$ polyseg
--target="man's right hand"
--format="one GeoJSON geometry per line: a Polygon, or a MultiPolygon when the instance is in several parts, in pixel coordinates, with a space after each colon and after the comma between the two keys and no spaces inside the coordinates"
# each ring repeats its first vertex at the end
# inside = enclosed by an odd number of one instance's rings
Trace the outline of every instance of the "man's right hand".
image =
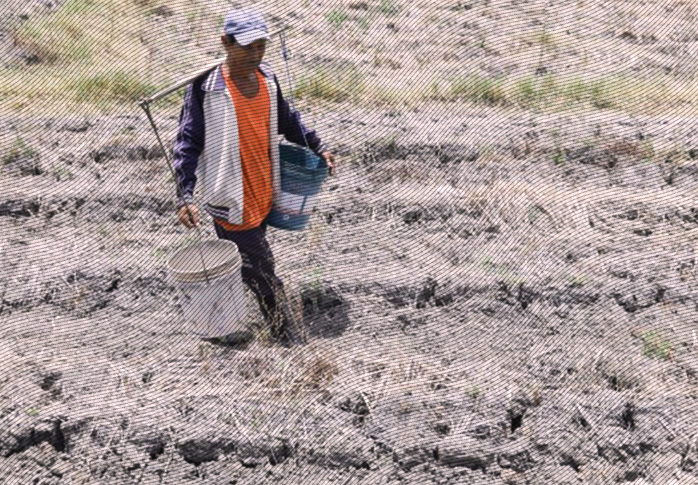
{"type": "Polygon", "coordinates": [[[192,228],[199,225],[200,221],[200,215],[199,210],[197,206],[193,204],[183,206],[178,209],[178,219],[181,224],[188,228],[192,228]]]}

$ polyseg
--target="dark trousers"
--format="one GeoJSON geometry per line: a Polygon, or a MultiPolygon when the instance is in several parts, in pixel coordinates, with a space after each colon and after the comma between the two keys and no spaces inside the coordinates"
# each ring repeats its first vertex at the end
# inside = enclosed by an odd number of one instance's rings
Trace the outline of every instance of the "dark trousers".
{"type": "Polygon", "coordinates": [[[237,245],[242,261],[242,268],[241,273],[243,282],[247,285],[256,297],[264,314],[265,318],[268,317],[268,310],[276,308],[276,295],[280,295],[283,290],[283,283],[275,274],[275,266],[271,248],[266,239],[266,222],[254,229],[242,231],[228,231],[214,221],[214,226],[218,238],[232,241],[237,245]]]}

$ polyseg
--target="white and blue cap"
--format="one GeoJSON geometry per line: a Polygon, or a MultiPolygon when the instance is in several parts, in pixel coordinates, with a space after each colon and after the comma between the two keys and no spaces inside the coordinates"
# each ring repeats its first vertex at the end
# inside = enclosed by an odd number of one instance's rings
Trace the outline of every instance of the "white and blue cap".
{"type": "Polygon", "coordinates": [[[246,46],[257,40],[262,39],[270,40],[267,25],[261,13],[256,10],[250,9],[237,9],[229,12],[226,16],[224,23],[224,34],[233,36],[236,42],[243,46],[246,46]]]}

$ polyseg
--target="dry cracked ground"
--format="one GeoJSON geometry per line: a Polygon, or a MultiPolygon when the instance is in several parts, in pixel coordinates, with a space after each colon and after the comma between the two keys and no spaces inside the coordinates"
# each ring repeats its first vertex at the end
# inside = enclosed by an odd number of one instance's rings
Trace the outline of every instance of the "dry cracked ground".
{"type": "MultiPolygon", "coordinates": [[[[340,153],[340,173],[326,184],[309,229],[299,233],[269,230],[279,273],[288,286],[308,345],[287,349],[270,344],[253,305],[248,320],[259,336],[244,348],[202,342],[182,320],[178,290],[168,282],[165,262],[177,249],[199,238],[175,223],[172,179],[148,123],[135,105],[114,116],[27,115],[2,106],[0,124],[0,484],[387,484],[698,484],[698,302],[695,251],[698,234],[698,126],[694,118],[673,114],[642,116],[597,109],[554,114],[465,104],[420,102],[373,109],[353,105],[303,106],[303,114],[340,153]]],[[[342,18],[331,3],[278,8],[308,24],[295,32],[300,50],[295,60],[332,66],[349,60],[399,98],[424,83],[424,70],[511,76],[540,68],[559,80],[606,75],[693,77],[697,36],[689,2],[606,2],[591,10],[578,2],[458,2],[431,9],[429,1],[389,13],[394,2],[380,2],[384,14],[373,16],[374,2],[351,2],[342,18]]],[[[211,55],[194,23],[183,24],[189,12],[178,3],[171,16],[161,9],[143,20],[149,42],[158,34],[211,55]]],[[[8,38],[6,24],[36,15],[7,0],[1,8],[18,10],[0,20],[0,53],[13,74],[43,75],[46,66],[8,38]]],[[[165,140],[173,140],[177,110],[157,108],[155,114],[165,140]]],[[[185,72],[201,60],[161,48],[162,61],[185,72]]],[[[3,88],[0,102],[31,95],[3,88]]],[[[53,11],[63,2],[28,2],[53,11]]],[[[216,237],[207,218],[202,238],[216,237]]],[[[47,97],[32,100],[41,109],[47,97]]]]}
{"type": "MultiPolygon", "coordinates": [[[[341,173],[327,182],[310,228],[303,232],[269,231],[279,270],[292,292],[309,344],[288,350],[268,343],[263,332],[248,347],[229,347],[203,342],[180,320],[177,291],[166,279],[165,258],[197,237],[174,223],[172,185],[166,164],[143,117],[2,119],[2,133],[20,134],[32,143],[5,160],[1,178],[0,217],[2,221],[0,332],[0,471],[3,483],[209,484],[298,483],[489,483],[493,484],[698,483],[698,339],[696,332],[695,244],[698,219],[696,196],[698,133],[690,120],[632,117],[616,114],[526,115],[491,109],[427,106],[415,111],[384,113],[348,108],[334,115],[307,114],[341,153],[341,173]],[[364,143],[342,144],[347,136],[364,143]]],[[[174,136],[176,116],[157,118],[166,140],[174,136]]],[[[202,237],[214,238],[209,220],[202,237]]],[[[261,321],[251,305],[250,324],[261,321]]]]}

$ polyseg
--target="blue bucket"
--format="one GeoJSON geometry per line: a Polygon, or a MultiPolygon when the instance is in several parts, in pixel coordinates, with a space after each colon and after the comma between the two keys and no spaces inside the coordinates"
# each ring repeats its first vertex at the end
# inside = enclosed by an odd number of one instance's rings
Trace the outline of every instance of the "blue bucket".
{"type": "Polygon", "coordinates": [[[306,227],[315,205],[315,198],[328,174],[328,167],[325,161],[309,150],[298,145],[280,144],[279,149],[281,180],[281,189],[280,193],[275,194],[272,208],[268,217],[268,224],[273,227],[286,230],[301,230],[306,227]]]}

